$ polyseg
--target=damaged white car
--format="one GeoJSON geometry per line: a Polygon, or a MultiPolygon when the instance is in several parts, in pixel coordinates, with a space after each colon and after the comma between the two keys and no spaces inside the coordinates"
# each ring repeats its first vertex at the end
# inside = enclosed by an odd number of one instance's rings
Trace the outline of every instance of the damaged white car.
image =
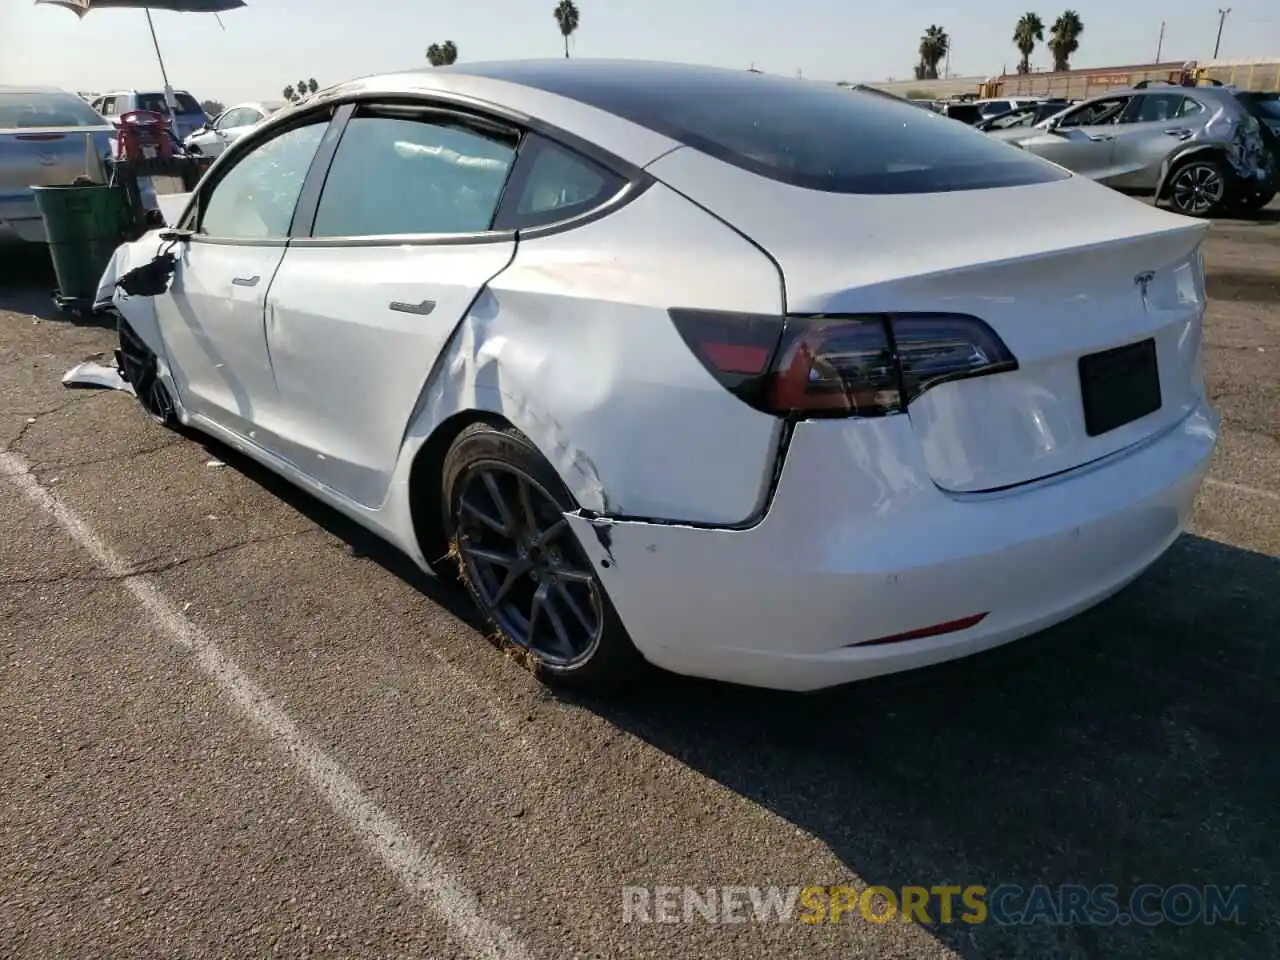
{"type": "Polygon", "coordinates": [[[547,678],[605,685],[653,664],[675,672],[803,691],[959,657],[1024,636],[1084,610],[1133,581],[1182,531],[1216,442],[1217,420],[1202,389],[1203,223],[1150,208],[951,121],[882,97],[743,71],[612,60],[461,65],[350,82],[276,115],[228,149],[206,176],[177,225],[121,248],[102,285],[121,316],[121,368],[152,415],[205,431],[274,469],[444,575],[460,575],[498,632],[547,678]]]}

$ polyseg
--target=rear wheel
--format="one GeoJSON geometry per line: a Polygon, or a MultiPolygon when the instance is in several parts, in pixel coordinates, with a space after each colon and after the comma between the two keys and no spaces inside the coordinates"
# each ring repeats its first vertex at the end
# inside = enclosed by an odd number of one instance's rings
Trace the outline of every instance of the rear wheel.
{"type": "Polygon", "coordinates": [[[634,679],[645,667],[564,514],[579,507],[557,474],[531,443],[516,430],[479,423],[466,428],[454,442],[445,459],[442,488],[444,527],[462,580],[482,613],[503,640],[534,673],[545,680],[599,688],[634,679]]]}
{"type": "Polygon", "coordinates": [[[1206,158],[1190,159],[1176,168],[1170,178],[1167,195],[1173,210],[1184,215],[1203,218],[1213,216],[1221,212],[1230,202],[1229,177],[1227,169],[1220,160],[1206,158]]]}

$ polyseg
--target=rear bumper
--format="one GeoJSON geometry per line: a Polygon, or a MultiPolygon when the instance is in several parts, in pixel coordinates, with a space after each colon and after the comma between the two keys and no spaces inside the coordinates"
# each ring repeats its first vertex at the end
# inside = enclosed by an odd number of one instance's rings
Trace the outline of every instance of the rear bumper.
{"type": "Polygon", "coordinates": [[[15,198],[10,197],[0,201],[0,239],[10,240],[15,239],[35,243],[46,243],[47,239],[43,219],[38,209],[33,195],[15,198]]]}
{"type": "Polygon", "coordinates": [[[1159,558],[1183,531],[1216,443],[1218,418],[1204,402],[1181,421],[1142,444],[1066,474],[999,494],[963,496],[944,493],[929,481],[906,417],[869,421],[811,421],[797,425],[770,512],[750,530],[702,529],[670,524],[569,518],[639,651],[654,664],[675,672],[779,689],[809,690],[945,661],[1012,641],[1071,617],[1117,592],[1159,558]],[[932,637],[858,648],[855,644],[982,614],[987,617],[969,629],[932,637]]]}

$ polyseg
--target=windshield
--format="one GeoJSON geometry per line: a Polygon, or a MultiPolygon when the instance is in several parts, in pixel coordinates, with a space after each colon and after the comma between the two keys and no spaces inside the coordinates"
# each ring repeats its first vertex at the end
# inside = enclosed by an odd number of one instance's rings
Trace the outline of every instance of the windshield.
{"type": "Polygon", "coordinates": [[[1001,116],[993,117],[984,124],[984,129],[991,130],[997,130],[1021,127],[1032,126],[1041,114],[1036,106],[1021,108],[1001,116]]]}
{"type": "MultiPolygon", "coordinates": [[[[167,115],[169,113],[163,92],[155,93],[150,92],[137,94],[137,109],[167,115]]],[[[202,108],[189,93],[175,91],[174,96],[178,104],[178,113],[183,114],[203,114],[202,108]]]]}
{"type": "Polygon", "coordinates": [[[668,65],[636,65],[615,61],[605,66],[586,66],[570,72],[536,65],[494,65],[475,70],[493,76],[518,76],[518,82],[588,104],[648,128],[727,163],[788,185],[834,193],[857,194],[906,194],[986,189],[1055,181],[1070,176],[1065,171],[993,140],[965,125],[893,99],[826,85],[746,72],[668,65]]]}
{"type": "Polygon", "coordinates": [[[67,93],[55,92],[0,92],[0,128],[67,127],[88,127],[109,126],[109,122],[81,98],[67,93]]]}

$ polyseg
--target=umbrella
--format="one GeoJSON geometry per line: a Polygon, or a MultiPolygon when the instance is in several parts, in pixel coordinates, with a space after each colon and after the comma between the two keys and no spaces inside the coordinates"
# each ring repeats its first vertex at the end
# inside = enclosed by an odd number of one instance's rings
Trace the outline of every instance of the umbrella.
{"type": "Polygon", "coordinates": [[[217,13],[245,6],[244,0],[34,0],[37,5],[46,4],[69,9],[81,18],[91,11],[102,9],[140,8],[145,10],[150,31],[164,81],[166,102],[172,111],[176,106],[151,17],[152,8],[178,12],[217,13]]]}

